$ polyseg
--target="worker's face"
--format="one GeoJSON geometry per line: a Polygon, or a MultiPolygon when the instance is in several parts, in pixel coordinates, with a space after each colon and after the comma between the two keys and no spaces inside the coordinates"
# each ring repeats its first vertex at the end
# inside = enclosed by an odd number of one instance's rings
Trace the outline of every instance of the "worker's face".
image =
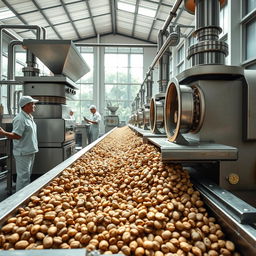
{"type": "Polygon", "coordinates": [[[34,112],[36,107],[35,105],[36,104],[32,102],[27,104],[23,107],[23,109],[25,112],[30,113],[34,112]]]}
{"type": "Polygon", "coordinates": [[[96,109],[92,108],[94,109],[90,109],[90,110],[92,114],[96,113],[96,109]]]}

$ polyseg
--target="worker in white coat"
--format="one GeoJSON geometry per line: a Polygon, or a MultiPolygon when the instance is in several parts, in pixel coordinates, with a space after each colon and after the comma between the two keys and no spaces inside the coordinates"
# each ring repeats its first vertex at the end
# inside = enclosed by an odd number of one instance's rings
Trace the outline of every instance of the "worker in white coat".
{"type": "Polygon", "coordinates": [[[96,140],[99,136],[99,125],[101,120],[101,116],[99,112],[97,110],[95,105],[91,105],[89,109],[92,114],[92,115],[90,119],[84,118],[85,120],[86,121],[91,124],[90,127],[90,138],[89,143],[90,143],[96,140]]]}
{"type": "Polygon", "coordinates": [[[14,117],[13,122],[13,128],[12,132],[8,132],[0,127],[0,134],[5,136],[13,140],[13,154],[15,159],[16,167],[17,178],[16,183],[16,191],[21,189],[30,183],[30,179],[32,172],[34,162],[35,154],[38,150],[37,131],[37,127],[33,119],[31,113],[35,111],[35,103],[39,101],[35,99],[30,96],[22,96],[19,101],[19,105],[22,109],[19,114],[14,117]]]}

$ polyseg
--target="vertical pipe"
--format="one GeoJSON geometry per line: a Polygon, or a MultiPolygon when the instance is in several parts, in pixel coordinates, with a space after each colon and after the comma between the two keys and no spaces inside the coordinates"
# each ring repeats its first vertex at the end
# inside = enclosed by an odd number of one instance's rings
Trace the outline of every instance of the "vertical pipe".
{"type": "MultiPolygon", "coordinates": [[[[13,40],[8,46],[8,68],[7,79],[8,81],[13,80],[14,80],[14,70],[15,58],[15,54],[14,47],[18,45],[22,45],[22,42],[17,40],[13,40]]],[[[13,90],[12,85],[7,85],[7,107],[9,115],[12,115],[12,92],[13,90]]]]}

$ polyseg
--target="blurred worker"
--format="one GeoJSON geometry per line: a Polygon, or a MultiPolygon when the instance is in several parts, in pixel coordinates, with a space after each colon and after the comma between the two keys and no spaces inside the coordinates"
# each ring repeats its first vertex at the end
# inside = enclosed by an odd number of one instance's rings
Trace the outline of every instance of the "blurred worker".
{"type": "Polygon", "coordinates": [[[88,119],[84,117],[84,120],[88,122],[89,123],[91,123],[90,128],[89,144],[97,139],[98,139],[99,135],[99,125],[101,120],[101,116],[97,110],[95,105],[91,105],[89,109],[92,114],[91,119],[88,119]]]}
{"type": "Polygon", "coordinates": [[[39,101],[35,99],[30,96],[23,96],[20,98],[19,105],[22,110],[19,114],[17,114],[13,120],[13,128],[12,132],[8,132],[0,127],[0,134],[5,136],[13,140],[13,154],[15,159],[16,165],[17,180],[16,181],[16,192],[29,184],[34,162],[35,154],[38,150],[37,131],[37,127],[33,119],[31,113],[35,111],[35,103],[39,101]]]}
{"type": "Polygon", "coordinates": [[[74,120],[75,122],[74,111],[71,109],[69,113],[69,119],[74,120]]]}

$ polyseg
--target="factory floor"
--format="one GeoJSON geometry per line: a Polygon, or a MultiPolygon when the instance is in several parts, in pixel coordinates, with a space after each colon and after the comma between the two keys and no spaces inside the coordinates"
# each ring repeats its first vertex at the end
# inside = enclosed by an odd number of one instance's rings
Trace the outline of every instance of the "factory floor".
{"type": "MultiPolygon", "coordinates": [[[[5,179],[4,180],[0,180],[0,202],[4,200],[5,199],[10,196],[7,190],[7,183],[5,179]]],[[[13,183],[12,189],[12,193],[15,193],[15,183],[13,183]]]]}

